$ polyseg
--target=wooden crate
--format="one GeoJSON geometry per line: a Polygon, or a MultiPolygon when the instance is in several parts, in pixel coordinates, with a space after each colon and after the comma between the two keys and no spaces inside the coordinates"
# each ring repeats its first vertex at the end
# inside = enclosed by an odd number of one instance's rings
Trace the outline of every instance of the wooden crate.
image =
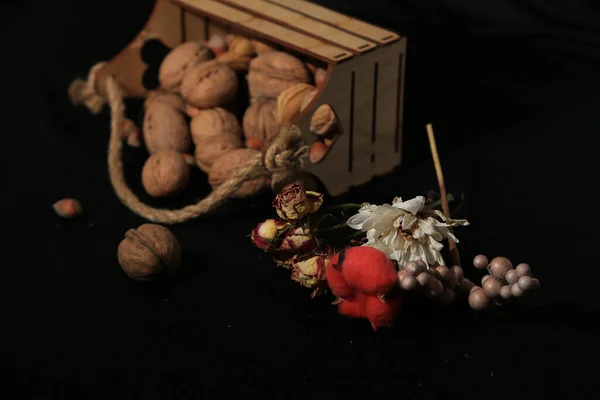
{"type": "Polygon", "coordinates": [[[207,40],[212,33],[235,33],[271,44],[314,64],[323,66],[327,71],[326,82],[313,101],[294,121],[300,126],[307,144],[313,143],[317,139],[309,130],[310,119],[317,108],[324,104],[330,105],[337,115],[342,133],[336,140],[325,159],[318,163],[307,163],[306,169],[320,180],[332,196],[342,194],[351,186],[369,181],[373,176],[387,173],[401,163],[402,119],[406,39],[397,34],[344,15],[304,0],[157,0],[151,16],[141,33],[119,54],[98,72],[99,81],[107,74],[115,75],[128,97],[144,97],[148,89],[142,85],[142,76],[147,67],[142,60],[140,51],[146,40],[157,39],[170,48],[188,40],[207,40]]]}

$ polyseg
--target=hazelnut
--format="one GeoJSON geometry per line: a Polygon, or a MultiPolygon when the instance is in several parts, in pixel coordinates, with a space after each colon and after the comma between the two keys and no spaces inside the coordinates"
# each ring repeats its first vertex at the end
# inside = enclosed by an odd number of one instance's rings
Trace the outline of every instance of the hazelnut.
{"type": "MultiPolygon", "coordinates": [[[[244,148],[231,151],[224,154],[213,162],[212,166],[208,174],[208,181],[214,190],[224,182],[233,177],[242,169],[248,166],[249,162],[256,157],[260,158],[261,152],[251,149],[244,148]]],[[[266,174],[245,182],[232,194],[232,197],[242,198],[251,196],[259,192],[270,185],[270,177],[266,174]]]]}
{"type": "Polygon", "coordinates": [[[187,115],[191,118],[194,118],[199,113],[201,109],[189,104],[186,104],[184,110],[186,114],[187,115]]]}
{"type": "Polygon", "coordinates": [[[264,140],[261,139],[257,137],[250,137],[252,138],[248,138],[245,142],[246,147],[249,148],[257,150],[261,150],[265,144],[264,140]]]}
{"type": "Polygon", "coordinates": [[[237,74],[226,64],[213,60],[200,63],[189,70],[184,77],[181,84],[181,95],[188,103],[199,108],[208,108],[225,105],[231,101],[235,97],[239,84],[237,74]]]}
{"type": "Polygon", "coordinates": [[[195,157],[198,167],[205,172],[209,172],[214,161],[222,155],[233,150],[243,148],[244,144],[239,136],[231,135],[217,135],[208,140],[204,141],[201,145],[197,145],[195,151],[195,157]]]}
{"type": "Polygon", "coordinates": [[[192,139],[196,146],[202,146],[208,141],[212,140],[215,136],[229,135],[240,138],[242,137],[242,129],[235,115],[226,109],[219,107],[214,108],[199,110],[196,116],[192,119],[190,124],[192,139]]]}
{"type": "Polygon", "coordinates": [[[277,98],[277,114],[278,122],[281,123],[292,122],[296,116],[300,113],[305,97],[309,94],[312,94],[315,90],[315,86],[305,83],[299,83],[285,89],[277,98]]]}
{"type": "Polygon", "coordinates": [[[244,73],[248,71],[251,59],[250,56],[229,51],[221,54],[217,57],[217,61],[227,64],[231,68],[238,73],[244,73]]]}
{"type": "Polygon", "coordinates": [[[249,88],[250,97],[260,97],[277,98],[285,89],[298,83],[308,83],[310,79],[308,71],[303,62],[291,55],[283,52],[275,51],[264,53],[252,59],[247,77],[249,88]]]}
{"type": "Polygon", "coordinates": [[[130,278],[141,281],[149,281],[162,276],[174,274],[177,270],[181,261],[181,250],[180,245],[177,239],[170,230],[162,226],[153,224],[144,224],[135,229],[131,229],[126,232],[125,237],[118,246],[118,260],[123,270],[130,278]]]}
{"type": "Polygon", "coordinates": [[[310,123],[310,131],[317,135],[324,135],[332,131],[337,128],[337,117],[331,106],[324,104],[316,109],[312,117],[310,123]]]}
{"type": "Polygon", "coordinates": [[[255,52],[258,56],[264,53],[277,50],[274,47],[262,42],[255,39],[251,39],[255,52]]]}
{"type": "Polygon", "coordinates": [[[255,51],[254,46],[251,40],[242,36],[232,35],[227,35],[226,40],[228,47],[228,51],[234,53],[241,55],[250,57],[253,56],[255,51]]]}
{"type": "Polygon", "coordinates": [[[83,208],[81,204],[77,199],[70,198],[66,198],[60,200],[53,204],[53,209],[57,215],[63,218],[74,218],[79,216],[83,214],[83,208]]]}
{"type": "Polygon", "coordinates": [[[163,102],[168,104],[175,109],[179,111],[184,111],[185,105],[183,99],[177,94],[154,90],[149,92],[144,103],[144,109],[146,110],[152,103],[157,102],[163,102]]]}
{"type": "Polygon", "coordinates": [[[164,150],[152,154],[147,160],[142,170],[142,182],[145,189],[148,194],[155,197],[168,197],[177,194],[183,190],[187,184],[189,179],[189,167],[181,153],[171,150],[164,150]]]}
{"type": "Polygon", "coordinates": [[[204,61],[215,58],[215,54],[213,50],[199,42],[195,41],[188,41],[180,44],[172,49],[167,55],[162,62],[159,71],[159,81],[162,88],[168,91],[178,93],[184,77],[191,68],[204,61]]]}
{"type": "Polygon", "coordinates": [[[243,118],[243,132],[246,139],[248,140],[256,138],[265,143],[279,134],[280,125],[277,120],[277,102],[273,100],[264,99],[255,101],[246,109],[243,118]]]}
{"type": "Polygon", "coordinates": [[[152,153],[163,150],[175,150],[181,152],[187,152],[191,146],[191,138],[189,134],[189,128],[182,113],[178,111],[168,104],[161,102],[153,102],[148,107],[144,116],[143,127],[143,133],[144,141],[149,152],[152,153]]]}
{"type": "Polygon", "coordinates": [[[311,163],[315,164],[321,162],[327,154],[329,150],[329,149],[324,143],[320,141],[315,141],[311,146],[309,152],[309,158],[311,162],[311,163]]]}

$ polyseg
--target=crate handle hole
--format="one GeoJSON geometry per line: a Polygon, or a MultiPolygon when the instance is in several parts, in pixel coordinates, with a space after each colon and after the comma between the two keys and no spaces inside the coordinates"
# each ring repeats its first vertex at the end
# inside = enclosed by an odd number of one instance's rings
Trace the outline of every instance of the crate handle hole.
{"type": "Polygon", "coordinates": [[[336,112],[329,104],[323,104],[316,109],[311,118],[310,123],[310,130],[316,137],[315,142],[311,145],[309,159],[314,164],[321,163],[330,152],[338,138],[343,134],[343,130],[336,112]]]}

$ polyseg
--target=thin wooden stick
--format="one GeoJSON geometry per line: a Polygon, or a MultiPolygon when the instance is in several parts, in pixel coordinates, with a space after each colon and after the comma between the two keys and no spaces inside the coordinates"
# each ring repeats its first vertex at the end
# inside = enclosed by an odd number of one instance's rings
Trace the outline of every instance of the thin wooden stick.
{"type": "MultiPolygon", "coordinates": [[[[433,159],[441,195],[442,210],[445,216],[450,219],[451,219],[448,199],[445,186],[443,174],[435,139],[433,128],[431,123],[426,125],[426,126],[430,147],[433,159]]],[[[452,258],[453,265],[460,265],[460,259],[458,249],[455,242],[449,240],[449,247],[452,258]]]]}

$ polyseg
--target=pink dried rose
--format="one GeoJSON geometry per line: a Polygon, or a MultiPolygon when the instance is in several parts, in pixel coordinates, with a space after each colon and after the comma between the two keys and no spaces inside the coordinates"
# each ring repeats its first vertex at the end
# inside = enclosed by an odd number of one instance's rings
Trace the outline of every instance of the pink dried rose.
{"type": "Polygon", "coordinates": [[[310,230],[308,227],[297,227],[287,232],[279,249],[283,251],[288,251],[300,255],[309,253],[316,249],[317,243],[310,230]]]}
{"type": "Polygon", "coordinates": [[[276,197],[273,204],[278,214],[282,219],[292,221],[297,220],[308,214],[311,214],[317,211],[321,206],[323,202],[323,194],[311,191],[306,191],[302,185],[298,183],[294,183],[285,187],[276,197]]]}
{"type": "Polygon", "coordinates": [[[327,286],[325,278],[325,270],[327,259],[325,255],[314,255],[312,257],[301,259],[295,257],[292,261],[292,268],[291,279],[299,283],[304,287],[314,289],[311,297],[317,296],[323,293],[327,286]]]}
{"type": "Polygon", "coordinates": [[[267,251],[273,248],[272,242],[287,229],[287,225],[284,221],[272,219],[268,219],[258,224],[256,228],[252,231],[251,235],[251,239],[254,245],[260,249],[267,251]]]}

